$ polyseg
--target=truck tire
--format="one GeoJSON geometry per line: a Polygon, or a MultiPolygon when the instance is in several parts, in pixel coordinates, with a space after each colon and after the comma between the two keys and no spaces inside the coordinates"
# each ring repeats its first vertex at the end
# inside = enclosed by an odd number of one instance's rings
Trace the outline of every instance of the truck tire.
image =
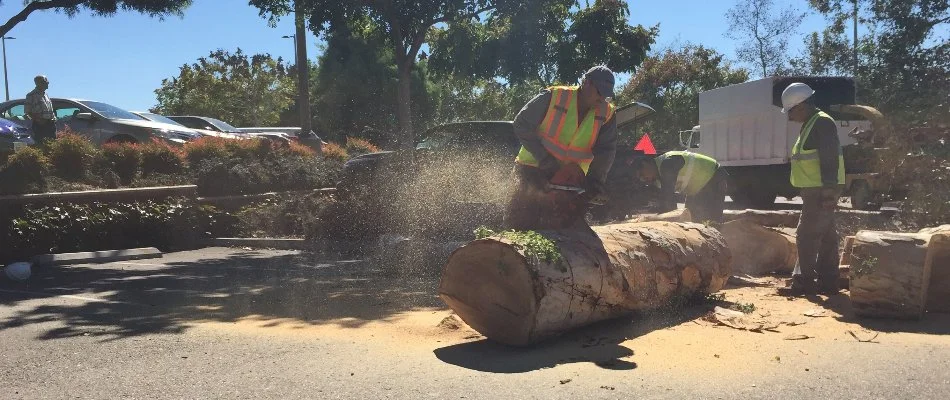
{"type": "Polygon", "coordinates": [[[851,204],[853,209],[871,211],[880,209],[882,203],[875,201],[874,194],[869,183],[865,180],[861,179],[862,180],[855,180],[851,186],[851,204]]]}

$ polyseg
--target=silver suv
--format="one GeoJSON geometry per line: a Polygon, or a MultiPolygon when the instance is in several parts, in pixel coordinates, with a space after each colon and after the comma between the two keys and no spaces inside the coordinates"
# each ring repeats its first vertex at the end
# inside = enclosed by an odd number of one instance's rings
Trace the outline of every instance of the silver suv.
{"type": "MultiPolygon", "coordinates": [[[[57,132],[66,128],[86,138],[96,145],[113,142],[127,142],[138,143],[149,142],[155,137],[173,144],[182,144],[198,137],[196,131],[183,127],[149,120],[117,107],[105,103],[94,101],[73,99],[51,98],[57,120],[56,124],[57,132]]],[[[0,104],[0,116],[26,127],[31,127],[32,121],[24,116],[24,99],[17,99],[0,104]]]]}

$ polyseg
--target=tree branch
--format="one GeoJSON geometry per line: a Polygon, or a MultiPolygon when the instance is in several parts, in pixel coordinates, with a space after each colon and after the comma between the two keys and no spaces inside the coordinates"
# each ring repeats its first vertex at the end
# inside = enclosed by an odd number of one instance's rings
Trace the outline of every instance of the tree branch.
{"type": "Polygon", "coordinates": [[[481,9],[475,11],[471,13],[459,16],[450,16],[446,15],[435,19],[430,22],[429,25],[430,26],[440,23],[458,20],[474,17],[484,12],[492,10],[497,7],[493,5],[491,6],[487,6],[481,9]]]}
{"type": "Polygon", "coordinates": [[[36,1],[28,4],[18,13],[12,17],[0,27],[0,36],[6,35],[10,30],[19,23],[25,21],[30,14],[35,11],[48,9],[72,7],[77,6],[85,2],[85,0],[52,0],[48,1],[36,1]]]}

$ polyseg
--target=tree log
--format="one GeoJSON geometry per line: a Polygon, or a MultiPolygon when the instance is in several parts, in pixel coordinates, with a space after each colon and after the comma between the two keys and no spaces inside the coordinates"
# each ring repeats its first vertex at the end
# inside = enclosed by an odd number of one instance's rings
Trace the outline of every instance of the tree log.
{"type": "Polygon", "coordinates": [[[753,275],[761,275],[774,272],[791,273],[796,265],[798,258],[796,241],[795,237],[779,231],[758,225],[750,220],[741,219],[724,223],[719,229],[724,236],[729,247],[733,259],[732,266],[733,273],[743,273],[753,275]]]}
{"type": "Polygon", "coordinates": [[[928,252],[926,262],[930,266],[931,274],[926,307],[928,311],[950,313],[950,226],[947,226],[948,230],[938,233],[932,235],[928,247],[928,252]]]}
{"type": "Polygon", "coordinates": [[[762,226],[775,227],[796,227],[801,213],[797,211],[767,211],[746,209],[748,210],[737,211],[727,210],[724,213],[724,219],[728,221],[737,220],[749,220],[762,226]]]}
{"type": "Polygon", "coordinates": [[[930,277],[930,265],[926,263],[927,247],[931,235],[915,233],[902,233],[871,231],[859,231],[855,236],[850,257],[851,261],[850,297],[855,314],[859,316],[910,319],[918,319],[922,317],[925,307],[930,277]]]}
{"type": "Polygon", "coordinates": [[[444,266],[439,291],[440,297],[470,326],[490,339],[510,345],[527,345],[580,326],[660,306],[678,296],[691,296],[716,292],[722,288],[730,275],[731,255],[722,235],[714,229],[693,223],[653,222],[629,222],[593,228],[598,236],[576,231],[543,231],[539,233],[559,247],[560,259],[552,262],[541,260],[505,237],[492,237],[474,241],[455,251],[444,266]]]}

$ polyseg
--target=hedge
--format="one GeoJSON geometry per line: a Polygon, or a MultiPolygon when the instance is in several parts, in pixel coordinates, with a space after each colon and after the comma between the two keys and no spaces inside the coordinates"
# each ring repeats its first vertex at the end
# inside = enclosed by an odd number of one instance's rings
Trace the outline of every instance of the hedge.
{"type": "Polygon", "coordinates": [[[58,204],[48,206],[15,210],[4,210],[6,215],[0,215],[0,259],[5,263],[27,259],[38,254],[84,251],[92,251],[153,246],[166,250],[196,248],[204,244],[204,239],[229,235],[235,223],[232,217],[211,206],[204,206],[185,199],[170,199],[162,202],[148,201],[125,203],[58,204]]]}

